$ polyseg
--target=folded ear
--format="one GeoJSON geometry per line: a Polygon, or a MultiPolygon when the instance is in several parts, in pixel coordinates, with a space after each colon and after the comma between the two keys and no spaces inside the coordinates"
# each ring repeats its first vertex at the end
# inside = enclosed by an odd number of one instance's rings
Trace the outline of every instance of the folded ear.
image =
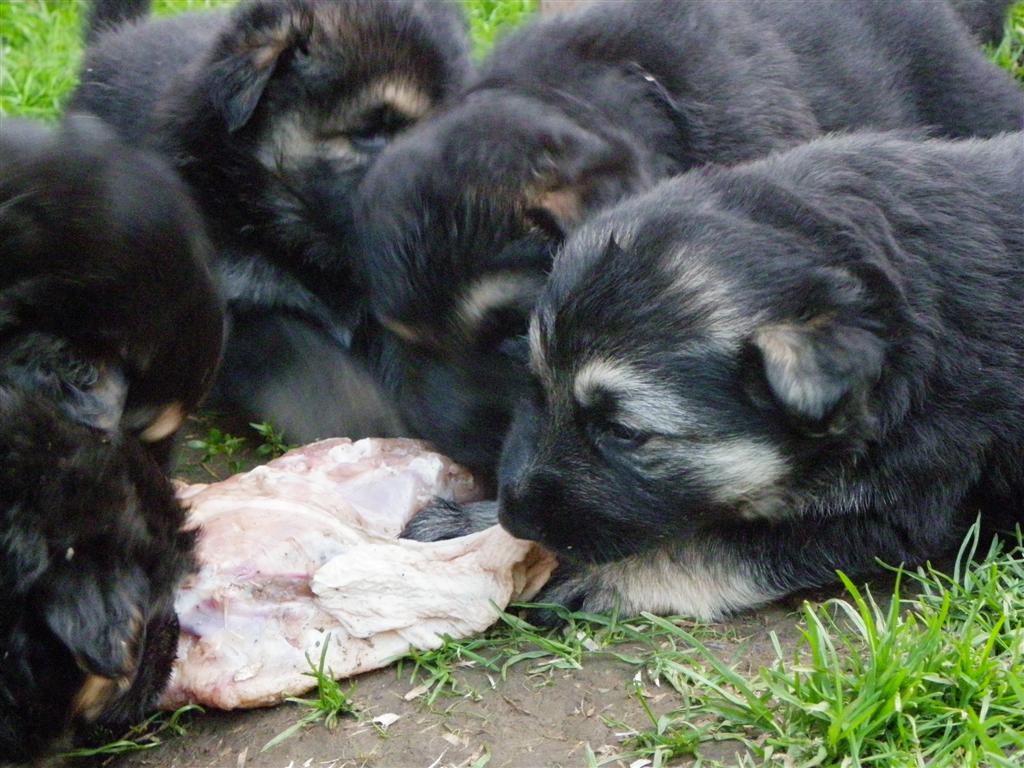
{"type": "Polygon", "coordinates": [[[255,3],[234,16],[231,30],[219,41],[217,57],[210,69],[208,89],[211,102],[220,114],[229,132],[234,133],[246,125],[254,114],[267,85],[286,55],[306,46],[312,24],[311,16],[296,9],[286,9],[279,5],[255,3]]]}
{"type": "Polygon", "coordinates": [[[881,375],[885,352],[885,342],[870,330],[842,323],[828,315],[802,322],[768,325],[756,330],[751,342],[760,356],[765,379],[774,399],[803,430],[815,435],[844,433],[852,429],[863,431],[870,427],[872,421],[868,398],[871,389],[881,375]]]}
{"type": "Polygon", "coordinates": [[[526,191],[526,210],[528,219],[547,233],[563,237],[574,229],[584,218],[588,211],[621,198],[629,192],[638,190],[645,184],[635,154],[626,144],[577,127],[574,131],[549,137],[548,150],[544,153],[542,166],[536,170],[537,182],[526,191]]]}
{"type": "Polygon", "coordinates": [[[127,690],[136,674],[144,640],[143,608],[149,600],[148,586],[141,573],[134,571],[113,571],[101,577],[93,568],[70,568],[60,569],[59,578],[42,597],[42,612],[48,627],[72,655],[86,677],[72,704],[75,714],[89,721],[96,719],[112,701],[127,690]]]}

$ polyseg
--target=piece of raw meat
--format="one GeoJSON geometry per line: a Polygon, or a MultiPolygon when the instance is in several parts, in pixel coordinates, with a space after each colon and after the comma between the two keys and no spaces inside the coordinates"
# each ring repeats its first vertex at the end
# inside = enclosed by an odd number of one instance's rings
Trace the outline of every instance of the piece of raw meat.
{"type": "Polygon", "coordinates": [[[480,498],[479,491],[468,472],[414,440],[332,439],[305,446],[252,471],[215,484],[183,486],[178,495],[189,507],[189,525],[200,527],[198,551],[200,570],[183,584],[175,603],[182,629],[178,657],[162,705],[168,709],[192,702],[223,709],[269,705],[311,689],[310,661],[318,662],[324,641],[329,643],[325,666],[337,679],[384,666],[411,649],[437,647],[440,633],[462,638],[487,628],[496,618],[495,607],[534,595],[554,568],[554,560],[534,544],[514,539],[497,526],[470,536],[432,544],[396,539],[406,522],[435,495],[462,503],[480,498]]]}

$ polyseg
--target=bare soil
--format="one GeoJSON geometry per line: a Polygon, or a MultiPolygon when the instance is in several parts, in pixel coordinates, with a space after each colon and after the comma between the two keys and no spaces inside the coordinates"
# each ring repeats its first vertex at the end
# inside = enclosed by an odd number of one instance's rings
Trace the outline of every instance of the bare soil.
{"type": "MultiPolygon", "coordinates": [[[[261,746],[299,719],[307,710],[288,704],[265,710],[207,714],[194,717],[188,733],[152,751],[134,754],[111,763],[118,768],[149,766],[163,768],[346,768],[350,766],[413,767],[472,766],[489,754],[488,768],[530,768],[585,765],[587,746],[601,759],[625,752],[621,743],[622,723],[641,728],[650,726],[631,691],[637,667],[599,654],[585,660],[582,669],[531,674],[529,663],[512,668],[504,680],[475,669],[461,670],[460,681],[477,692],[476,696],[440,696],[429,706],[422,695],[406,700],[418,685],[392,667],[358,677],[353,698],[362,709],[359,719],[343,719],[333,732],[317,725],[262,754],[261,746]],[[388,712],[400,716],[384,733],[372,723],[372,719],[388,712]]],[[[784,642],[796,640],[795,618],[785,605],[744,617],[721,629],[737,639],[713,644],[722,655],[754,670],[774,658],[768,635],[773,629],[784,642]]],[[[742,748],[738,743],[709,743],[700,750],[701,757],[733,764],[742,748]]],[[[679,705],[678,693],[666,687],[649,701],[657,714],[679,705]]],[[[672,765],[691,766],[693,759],[682,759],[672,765]]],[[[609,764],[626,767],[631,760],[616,760],[609,764]]],[[[628,653],[629,645],[616,649],[628,653]]]]}

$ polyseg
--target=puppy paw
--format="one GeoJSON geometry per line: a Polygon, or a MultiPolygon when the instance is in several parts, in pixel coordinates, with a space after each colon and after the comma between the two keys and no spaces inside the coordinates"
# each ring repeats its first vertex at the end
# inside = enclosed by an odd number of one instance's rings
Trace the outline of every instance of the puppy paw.
{"type": "Polygon", "coordinates": [[[498,505],[496,501],[478,502],[462,505],[440,498],[435,498],[433,502],[425,507],[412,518],[402,532],[401,537],[423,542],[431,542],[445,540],[467,535],[480,531],[497,524],[498,512],[498,505]]]}
{"type": "Polygon", "coordinates": [[[548,627],[558,626],[564,623],[564,614],[581,611],[599,613],[610,611],[615,608],[614,599],[606,593],[594,568],[590,566],[574,563],[570,561],[562,561],[554,573],[551,579],[531,602],[537,604],[547,604],[560,607],[561,611],[553,607],[533,608],[527,610],[526,619],[537,626],[548,627]]]}

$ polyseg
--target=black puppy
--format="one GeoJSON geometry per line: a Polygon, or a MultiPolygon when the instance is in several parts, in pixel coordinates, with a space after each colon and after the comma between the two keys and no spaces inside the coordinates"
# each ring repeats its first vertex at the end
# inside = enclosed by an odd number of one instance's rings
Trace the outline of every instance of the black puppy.
{"type": "Polygon", "coordinates": [[[34,124],[7,120],[0,136],[0,242],[4,257],[0,272],[0,376],[15,386],[47,396],[68,418],[101,430],[122,429],[142,439],[165,464],[176,431],[212,385],[221,349],[223,314],[208,267],[210,249],[198,215],[179,180],[158,158],[124,147],[99,120],[85,116],[69,118],[55,135],[34,124]]]}
{"type": "Polygon", "coordinates": [[[192,565],[192,536],[180,532],[185,516],[168,481],[135,440],[120,433],[105,433],[70,421],[45,398],[0,383],[0,621],[0,761],[25,761],[41,753],[69,727],[96,724],[115,731],[140,721],[164,687],[177,651],[178,623],[173,607],[174,588],[192,565]]]}
{"type": "Polygon", "coordinates": [[[914,565],[948,552],[977,513],[1024,521],[1024,136],[1020,133],[982,141],[916,143],[880,134],[827,139],[732,170],[697,170],[601,214],[578,231],[561,251],[530,327],[531,367],[536,392],[518,411],[501,461],[500,521],[513,535],[542,541],[563,560],[543,599],[587,610],[678,612],[708,619],[834,580],[838,568],[857,578],[878,570],[877,560],[914,565]]]}
{"type": "Polygon", "coordinates": [[[148,3],[143,0],[102,0],[94,7],[89,34],[95,41],[87,53],[73,107],[92,111],[112,123],[129,143],[153,147],[170,159],[187,181],[204,214],[217,251],[217,267],[229,306],[231,329],[215,398],[239,408],[253,418],[271,420],[299,442],[330,435],[398,434],[401,424],[363,369],[348,356],[351,328],[361,310],[360,289],[353,280],[345,240],[351,225],[350,195],[377,153],[400,130],[423,117],[461,85],[468,69],[465,24],[455,3],[420,0],[247,0],[231,11],[190,14],[159,20],[138,20],[148,3]],[[331,309],[321,298],[331,295],[331,309]]]}
{"type": "Polygon", "coordinates": [[[213,381],[224,327],[221,308],[206,262],[210,252],[199,217],[174,173],[156,158],[123,146],[96,118],[70,117],[56,134],[36,125],[7,120],[0,135],[0,472],[0,761],[30,759],[70,725],[96,721],[115,726],[136,721],[163,687],[176,651],[177,624],[172,605],[174,588],[191,563],[192,536],[179,532],[185,516],[153,455],[166,466],[173,435],[213,381]]]}
{"type": "Polygon", "coordinates": [[[559,239],[596,210],[688,168],[710,162],[735,163],[796,145],[822,132],[854,128],[930,127],[943,136],[989,135],[1021,127],[1024,97],[1010,78],[983,58],[952,10],[943,3],[858,0],[715,2],[651,0],[644,2],[595,2],[578,13],[530,23],[498,45],[473,84],[447,113],[411,131],[385,151],[365,180],[356,226],[361,230],[362,264],[374,312],[384,331],[369,329],[366,343],[386,388],[397,396],[402,414],[414,433],[435,441],[444,452],[479,470],[493,470],[512,405],[526,385],[519,337],[559,239]]]}

